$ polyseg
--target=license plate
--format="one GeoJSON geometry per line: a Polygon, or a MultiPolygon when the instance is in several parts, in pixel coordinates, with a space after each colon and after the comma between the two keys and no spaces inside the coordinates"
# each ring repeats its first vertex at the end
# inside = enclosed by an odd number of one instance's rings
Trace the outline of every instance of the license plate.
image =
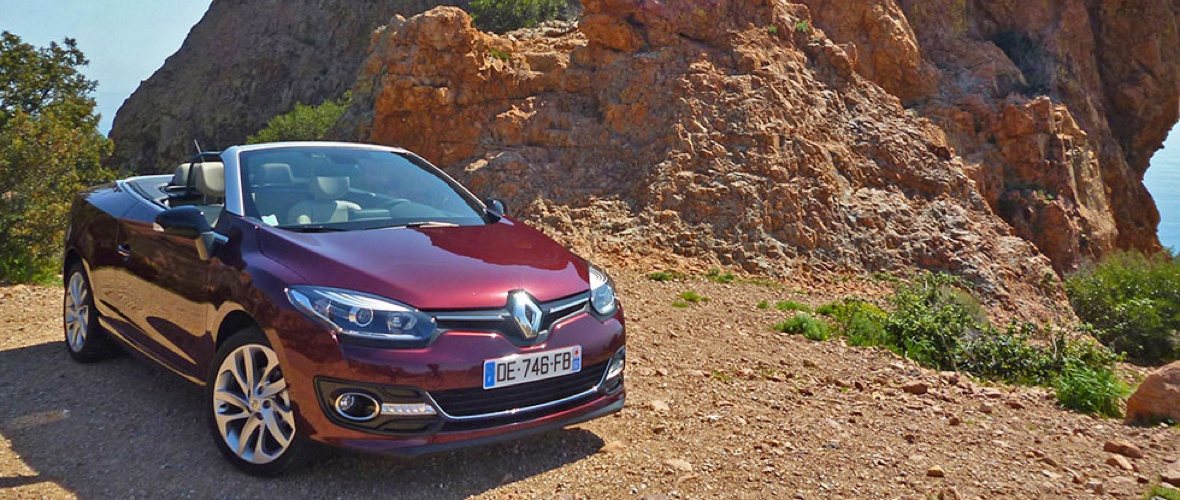
{"type": "Polygon", "coordinates": [[[483,389],[491,389],[510,386],[542,380],[579,372],[581,368],[582,352],[580,345],[562,349],[526,354],[521,354],[485,361],[484,366],[483,389]]]}

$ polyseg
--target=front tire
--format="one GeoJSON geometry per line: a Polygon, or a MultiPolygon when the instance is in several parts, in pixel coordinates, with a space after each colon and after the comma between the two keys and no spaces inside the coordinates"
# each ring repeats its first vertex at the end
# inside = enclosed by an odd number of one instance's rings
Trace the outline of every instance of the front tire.
{"type": "Polygon", "coordinates": [[[94,300],[88,277],[81,262],[77,262],[70,266],[65,282],[63,305],[63,326],[68,353],[75,361],[83,363],[93,362],[111,357],[119,351],[99,325],[97,311],[94,305],[94,300]]]}
{"type": "Polygon", "coordinates": [[[218,448],[228,461],[246,473],[258,476],[276,476],[307,460],[309,443],[297,430],[296,419],[288,389],[276,353],[270,346],[264,334],[256,328],[248,328],[235,333],[220,349],[207,378],[206,391],[206,407],[208,411],[208,421],[218,448]]]}

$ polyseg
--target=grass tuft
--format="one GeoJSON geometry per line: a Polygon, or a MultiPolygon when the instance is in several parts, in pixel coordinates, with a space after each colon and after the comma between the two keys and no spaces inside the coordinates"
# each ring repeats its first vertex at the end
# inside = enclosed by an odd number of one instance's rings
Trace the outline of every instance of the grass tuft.
{"type": "Polygon", "coordinates": [[[647,274],[648,279],[659,282],[668,282],[682,280],[686,278],[687,276],[681,273],[673,271],[655,271],[647,274]]]}
{"type": "Polygon", "coordinates": [[[811,308],[804,304],[788,300],[780,301],[775,304],[775,309],[781,311],[794,311],[811,312],[811,308]]]}
{"type": "Polygon", "coordinates": [[[716,268],[713,268],[705,274],[705,278],[709,281],[716,283],[726,284],[734,282],[736,280],[736,276],[732,273],[722,273],[720,269],[716,268]]]}
{"type": "Polygon", "coordinates": [[[830,329],[826,323],[804,312],[799,312],[795,316],[775,325],[774,329],[780,332],[803,335],[807,339],[815,341],[821,341],[828,340],[831,334],[830,329]]]}
{"type": "Polygon", "coordinates": [[[1143,500],[1180,500],[1180,490],[1160,484],[1153,484],[1143,495],[1143,500]]]}

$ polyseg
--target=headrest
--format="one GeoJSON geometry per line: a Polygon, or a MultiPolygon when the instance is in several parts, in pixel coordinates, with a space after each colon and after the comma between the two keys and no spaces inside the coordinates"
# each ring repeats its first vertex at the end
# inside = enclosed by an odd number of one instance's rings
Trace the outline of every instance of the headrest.
{"type": "Polygon", "coordinates": [[[169,184],[173,186],[186,186],[189,178],[191,163],[185,163],[178,166],[176,169],[173,177],[169,184]]]}
{"type": "Polygon", "coordinates": [[[337,200],[341,198],[349,191],[350,185],[348,177],[315,177],[310,184],[309,188],[312,195],[317,201],[326,201],[337,200]]]}
{"type": "Polygon", "coordinates": [[[261,173],[258,179],[258,184],[267,184],[290,185],[294,183],[294,179],[290,165],[283,163],[269,163],[261,165],[261,173]]]}
{"type": "Polygon", "coordinates": [[[207,196],[216,197],[220,198],[225,196],[225,183],[224,164],[219,162],[204,162],[193,165],[194,177],[196,177],[196,186],[199,191],[207,196]]]}

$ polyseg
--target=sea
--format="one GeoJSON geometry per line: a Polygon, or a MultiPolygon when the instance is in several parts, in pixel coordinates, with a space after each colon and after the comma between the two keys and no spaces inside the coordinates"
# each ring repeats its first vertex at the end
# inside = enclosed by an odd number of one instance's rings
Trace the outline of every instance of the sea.
{"type": "Polygon", "coordinates": [[[1143,181],[1159,209],[1161,219],[1158,229],[1159,238],[1163,247],[1169,247],[1174,251],[1180,251],[1180,127],[1174,128],[1166,140],[1163,148],[1155,153],[1143,181]]]}

